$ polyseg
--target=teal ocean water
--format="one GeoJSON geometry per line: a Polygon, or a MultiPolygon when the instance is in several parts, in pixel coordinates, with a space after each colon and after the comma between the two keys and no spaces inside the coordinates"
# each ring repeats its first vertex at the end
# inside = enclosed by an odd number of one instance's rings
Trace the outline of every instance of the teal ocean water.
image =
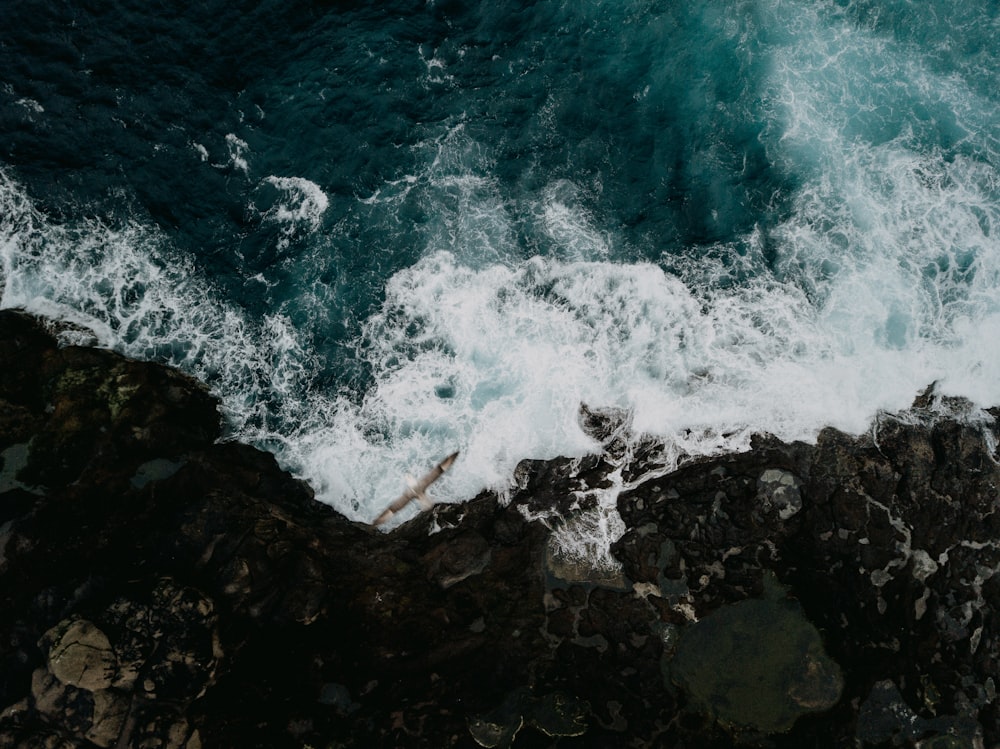
{"type": "Polygon", "coordinates": [[[509,486],[518,460],[587,453],[596,445],[579,427],[579,404],[628,409],[634,431],[664,438],[666,467],[681,455],[745,449],[754,431],[810,440],[825,425],[861,432],[879,410],[904,408],[930,381],[986,407],[1000,401],[1000,5],[991,0],[503,0],[181,2],[6,0],[0,39],[0,303],[84,324],[106,347],[182,367],[221,396],[230,435],[273,451],[284,466],[311,482],[319,497],[353,518],[370,521],[403,487],[405,474],[419,474],[456,449],[462,457],[434,490],[438,500],[453,501],[509,486]]]}

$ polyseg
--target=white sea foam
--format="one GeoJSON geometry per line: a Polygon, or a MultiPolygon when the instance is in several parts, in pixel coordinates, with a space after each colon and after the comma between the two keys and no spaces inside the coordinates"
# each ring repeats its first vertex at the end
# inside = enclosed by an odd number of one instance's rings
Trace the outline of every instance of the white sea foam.
{"type": "MultiPolygon", "coordinates": [[[[767,96],[773,110],[772,159],[805,176],[782,223],[767,231],[757,229],[736,248],[721,247],[719,254],[742,258],[752,280],[738,285],[719,283],[730,270],[704,256],[669,261],[681,274],[673,277],[654,265],[625,265],[604,261],[615,238],[603,235],[573,199],[575,186],[564,179],[512,209],[489,176],[489,165],[459,126],[437,143],[432,169],[406,181],[406,192],[420,186],[447,230],[428,232],[428,256],[390,280],[383,309],[369,320],[365,351],[376,381],[352,422],[372,427],[350,430],[349,447],[338,452],[333,430],[315,429],[300,461],[330,493],[346,495],[361,518],[378,510],[365,504],[372,484],[321,478],[348,456],[371,466],[392,466],[375,495],[388,498],[400,487],[396,477],[461,447],[464,456],[438,490],[444,500],[467,496],[483,485],[503,490],[519,458],[579,453],[593,447],[580,431],[575,414],[580,402],[630,408],[636,430],[662,436],[672,457],[746,448],[755,430],[807,441],[828,424],[855,433],[865,430],[880,409],[901,410],[932,380],[944,391],[969,396],[982,406],[1000,402],[1000,305],[999,201],[996,159],[942,154],[888,120],[859,138],[859,123],[842,121],[858,76],[876,74],[903,81],[901,96],[934,88],[961,117],[985,128],[991,107],[951,79],[936,82],[897,49],[891,63],[870,64],[872,37],[807,15],[797,38],[777,50],[767,96]],[[520,262],[511,248],[511,210],[535,216],[549,256],[520,262]]],[[[889,117],[876,103],[861,101],[859,117],[889,117]]],[[[870,92],[887,89],[881,81],[867,80],[870,92]]]]}
{"type": "Polygon", "coordinates": [[[567,180],[560,180],[546,188],[541,204],[543,231],[565,260],[583,260],[608,257],[609,247],[607,238],[593,228],[592,220],[585,209],[581,208],[576,185],[567,180]]]}
{"type": "Polygon", "coordinates": [[[422,81],[425,88],[429,84],[453,84],[454,78],[451,74],[447,73],[447,64],[445,60],[438,56],[438,49],[431,50],[429,54],[425,49],[425,45],[419,45],[418,50],[419,57],[424,63],[426,67],[426,73],[422,81]]]}
{"type": "Polygon", "coordinates": [[[250,149],[248,143],[234,134],[230,133],[225,136],[225,142],[227,147],[229,160],[224,164],[213,164],[218,168],[232,167],[246,174],[249,172],[249,164],[247,156],[250,149]]]}
{"type": "MultiPolygon", "coordinates": [[[[252,320],[242,308],[225,302],[191,264],[174,255],[158,233],[136,224],[113,228],[94,221],[61,227],[45,221],[16,184],[0,172],[0,257],[4,306],[22,306],[89,324],[105,345],[179,365],[209,383],[222,398],[234,434],[274,449],[283,463],[311,481],[319,497],[355,519],[370,520],[404,488],[404,475],[418,475],[458,448],[462,457],[431,492],[441,502],[469,498],[486,487],[504,492],[520,459],[582,455],[597,447],[577,423],[580,403],[628,409],[635,429],[665,439],[664,471],[681,456],[745,449],[755,430],[808,441],[825,425],[860,433],[880,409],[901,410],[930,382],[985,406],[1000,403],[1000,185],[995,148],[996,107],[950,77],[936,76],[892,42],[799,5],[777,0],[770,5],[785,36],[757,53],[772,56],[762,91],[768,125],[762,136],[771,162],[799,179],[780,222],[684,260],[674,247],[667,263],[622,264],[622,239],[596,222],[582,188],[565,178],[513,196],[497,177],[492,152],[458,124],[412,148],[421,158],[358,202],[372,220],[400,223],[400,206],[420,215],[421,259],[386,279],[383,303],[362,323],[354,354],[372,378],[364,394],[315,388],[317,360],[281,307],[252,320]],[[889,112],[927,94],[954,115],[961,131],[986,133],[966,149],[926,146],[927,135],[889,112]]],[[[278,242],[303,233],[320,243],[329,197],[305,179],[271,176],[260,184],[279,195],[260,215],[282,227],[278,242]]],[[[565,547],[592,555],[621,529],[612,512],[617,484],[565,547]]],[[[312,273],[302,273],[296,304],[327,304],[312,273]]],[[[232,166],[247,172],[247,145],[227,137],[232,166]]],[[[444,72],[436,57],[425,58],[430,75],[444,72]]]]}
{"type": "Polygon", "coordinates": [[[0,307],[23,308],[44,316],[65,319],[93,330],[101,345],[118,349],[131,356],[168,362],[205,381],[219,394],[233,431],[270,439],[274,415],[263,407],[272,396],[286,396],[278,412],[294,412],[301,404],[293,394],[304,390],[309,379],[310,356],[300,348],[280,314],[250,321],[239,309],[220,300],[214,290],[183,257],[173,255],[159,233],[134,222],[115,229],[92,219],[68,225],[53,224],[37,211],[20,187],[0,169],[0,307]]]}
{"type": "Polygon", "coordinates": [[[390,279],[384,309],[368,321],[365,351],[376,378],[360,409],[330,425],[316,425],[297,446],[304,472],[335,502],[338,494],[348,499],[358,517],[369,517],[380,509],[369,498],[383,501],[401,491],[400,475],[417,472],[454,449],[462,449],[462,458],[435,490],[444,502],[470,496],[485,486],[503,491],[520,459],[581,454],[596,447],[581,431],[576,418],[580,402],[632,409],[635,430],[659,435],[675,444],[674,455],[746,449],[753,431],[767,430],[785,439],[810,439],[826,424],[853,432],[864,431],[879,408],[904,408],[931,379],[953,388],[956,370],[965,392],[975,392],[985,403],[1000,402],[999,362],[979,336],[996,328],[1000,317],[975,321],[976,336],[956,342],[916,342],[908,348],[887,347],[876,330],[885,318],[877,295],[857,299],[863,330],[811,305],[796,287],[766,282],[736,291],[698,295],[656,266],[533,259],[515,269],[495,265],[479,271],[460,266],[452,254],[440,251],[390,279]],[[344,476],[343,464],[359,465],[353,481],[344,476]]]}
{"type": "MultiPolygon", "coordinates": [[[[159,235],[135,225],[116,230],[92,222],[69,228],[46,224],[15,185],[5,179],[2,245],[4,306],[21,306],[91,324],[103,342],[135,355],[165,359],[208,381],[222,397],[235,433],[276,449],[283,461],[311,481],[321,498],[357,519],[369,520],[404,487],[403,475],[420,473],[457,448],[463,455],[432,492],[442,502],[468,498],[484,488],[505,490],[520,459],[582,454],[597,447],[580,429],[577,418],[580,403],[631,409],[634,431],[660,435],[675,457],[747,448],[752,432],[766,430],[786,439],[809,439],[826,424],[854,432],[864,430],[879,408],[901,409],[932,379],[985,405],[1000,402],[1000,362],[994,341],[1000,333],[992,238],[962,221],[969,175],[925,186],[914,168],[897,170],[916,195],[895,206],[867,205],[868,231],[881,225],[879,243],[893,251],[884,258],[850,216],[837,232],[816,233],[810,221],[837,203],[824,184],[803,187],[797,211],[770,236],[780,248],[783,273],[730,287],[717,283],[724,270],[703,258],[675,277],[654,264],[621,264],[602,259],[608,242],[581,210],[569,210],[571,186],[557,183],[542,191],[532,209],[553,255],[518,261],[510,252],[510,212],[491,181],[436,159],[433,173],[399,183],[404,190],[420,182],[427,201],[438,200],[442,224],[427,231],[427,241],[444,245],[387,280],[384,305],[364,323],[356,353],[371,369],[373,382],[361,400],[311,389],[315,363],[280,312],[255,321],[222,302],[188,264],[166,253],[159,235]],[[923,233],[966,232],[982,244],[975,276],[921,275],[921,252],[940,246],[919,240],[908,218],[914,205],[924,218],[923,233]],[[468,255],[476,249],[504,260],[487,262],[468,255]],[[823,261],[837,262],[837,271],[823,275],[823,261]]],[[[759,231],[746,241],[747,263],[762,266],[763,236],[759,231]]],[[[592,524],[606,534],[618,528],[607,502],[592,524]]],[[[869,175],[861,157],[855,174],[869,175]]],[[[879,162],[881,178],[895,171],[879,162]]]]}
{"type": "Polygon", "coordinates": [[[36,114],[41,114],[45,111],[43,106],[33,99],[25,97],[26,98],[21,98],[15,101],[16,104],[36,114]]]}
{"type": "Polygon", "coordinates": [[[377,189],[368,197],[359,199],[362,204],[369,205],[375,205],[384,201],[397,202],[404,200],[409,194],[412,188],[418,181],[418,177],[414,175],[405,175],[402,177],[394,180],[390,180],[386,182],[385,186],[377,189]]]}
{"type": "Polygon", "coordinates": [[[305,233],[315,232],[321,226],[323,216],[329,205],[328,197],[316,183],[301,177],[280,177],[271,175],[265,178],[261,183],[271,186],[279,192],[279,196],[261,215],[264,221],[279,224],[281,228],[281,236],[278,241],[279,249],[287,248],[293,239],[305,233]]]}

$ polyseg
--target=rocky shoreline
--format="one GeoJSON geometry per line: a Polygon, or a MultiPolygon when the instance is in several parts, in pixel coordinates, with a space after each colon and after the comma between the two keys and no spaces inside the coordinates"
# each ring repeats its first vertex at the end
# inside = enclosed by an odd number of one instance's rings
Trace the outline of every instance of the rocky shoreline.
{"type": "MultiPolygon", "coordinates": [[[[0,319],[0,747],[732,747],[995,747],[1000,740],[997,700],[1000,533],[997,411],[973,413],[967,404],[926,393],[906,413],[881,416],[869,434],[855,437],[824,430],[814,446],[759,437],[750,452],[693,462],[668,475],[641,480],[642,450],[624,470],[605,457],[523,463],[507,505],[487,493],[460,505],[438,506],[388,534],[343,519],[256,448],[222,442],[217,404],[201,385],[172,370],[92,348],[59,345],[43,322],[9,310],[0,319]],[[617,469],[637,479],[616,499],[626,530],[610,551],[620,567],[612,574],[566,558],[552,535],[586,509],[617,469]]],[[[615,454],[615,420],[588,411],[585,420],[615,454]]]]}

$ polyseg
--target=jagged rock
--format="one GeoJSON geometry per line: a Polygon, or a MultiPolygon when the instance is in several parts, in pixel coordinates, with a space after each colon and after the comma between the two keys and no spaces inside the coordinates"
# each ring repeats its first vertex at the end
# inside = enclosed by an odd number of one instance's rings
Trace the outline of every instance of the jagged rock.
{"type": "Polygon", "coordinates": [[[883,414],[860,438],[825,429],[814,446],[758,437],[748,453],[696,460],[664,475],[665,446],[629,433],[628,413],[593,408],[581,410],[581,426],[595,438],[600,455],[521,463],[506,505],[489,492],[459,505],[439,505],[388,534],[349,521],[314,500],[308,487],[281,471],[271,455],[221,439],[218,405],[199,384],[169,369],[78,346],[62,346],[37,320],[11,311],[0,313],[0,727],[0,747],[345,747],[606,746],[767,747],[995,746],[1000,740],[1000,632],[994,607],[1000,596],[1000,475],[996,452],[999,409],[983,412],[929,390],[905,414],[883,414]],[[720,667],[692,669],[733,648],[733,626],[762,654],[771,648],[761,631],[805,632],[796,656],[743,669],[766,680],[785,667],[792,678],[775,689],[794,707],[767,712],[757,707],[723,708],[720,667]],[[578,554],[593,526],[616,543],[578,554]],[[781,610],[762,603],[773,578],[783,586],[781,610]],[[734,625],[748,611],[761,626],[734,625]],[[787,607],[797,626],[780,624],[787,607]]]}

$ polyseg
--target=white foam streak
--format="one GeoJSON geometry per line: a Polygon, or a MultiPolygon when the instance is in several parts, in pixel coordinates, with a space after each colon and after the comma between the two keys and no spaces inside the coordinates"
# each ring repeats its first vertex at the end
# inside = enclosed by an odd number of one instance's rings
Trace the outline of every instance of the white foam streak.
{"type": "Polygon", "coordinates": [[[229,160],[227,164],[213,164],[218,168],[223,168],[229,166],[242,172],[245,174],[249,174],[249,162],[247,156],[250,149],[248,143],[234,134],[230,133],[225,136],[225,140],[229,156],[229,160]]]}
{"type": "Polygon", "coordinates": [[[261,214],[264,221],[280,225],[282,234],[278,241],[278,249],[286,249],[294,238],[304,233],[313,233],[319,229],[329,204],[328,197],[316,183],[301,177],[280,177],[271,175],[261,182],[274,188],[279,192],[280,197],[261,214]]]}
{"type": "Polygon", "coordinates": [[[545,234],[559,253],[559,257],[566,260],[586,260],[607,258],[609,251],[609,245],[607,239],[595,230],[590,216],[579,205],[578,189],[568,180],[560,180],[546,188],[542,200],[542,226],[545,234]]]}

